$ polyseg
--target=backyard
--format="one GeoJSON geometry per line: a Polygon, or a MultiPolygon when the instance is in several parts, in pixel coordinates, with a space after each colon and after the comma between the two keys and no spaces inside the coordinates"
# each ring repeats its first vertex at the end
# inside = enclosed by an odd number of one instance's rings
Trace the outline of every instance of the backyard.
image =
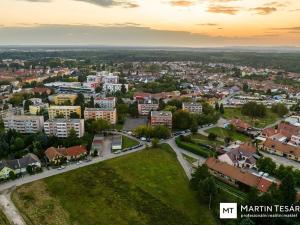
{"type": "Polygon", "coordinates": [[[216,135],[218,137],[222,139],[224,139],[228,137],[232,138],[233,141],[250,141],[250,137],[247,136],[243,134],[236,131],[231,131],[233,130],[223,128],[216,127],[212,128],[211,128],[205,131],[208,133],[211,133],[216,135]]]}
{"type": "Polygon", "coordinates": [[[163,145],[158,148],[154,148],[124,156],[59,175],[18,187],[11,197],[24,216],[28,224],[62,224],[82,224],[113,225],[118,224],[127,225],[189,225],[202,224],[209,225],[216,224],[215,220],[205,203],[199,203],[196,193],[190,189],[187,177],[177,160],[175,154],[168,145],[163,145]]]}
{"type": "Polygon", "coordinates": [[[241,108],[225,108],[225,112],[223,116],[226,119],[240,119],[254,127],[261,128],[263,128],[269,125],[274,123],[279,119],[278,115],[270,111],[272,110],[268,109],[265,117],[261,118],[255,118],[253,119],[249,117],[242,114],[241,112],[241,108]]]}

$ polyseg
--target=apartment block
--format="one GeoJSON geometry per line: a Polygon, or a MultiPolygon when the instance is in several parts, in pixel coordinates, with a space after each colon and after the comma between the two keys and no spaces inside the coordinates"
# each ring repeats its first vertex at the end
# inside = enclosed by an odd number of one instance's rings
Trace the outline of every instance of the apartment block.
{"type": "Polygon", "coordinates": [[[147,115],[151,112],[149,111],[154,111],[158,110],[159,106],[159,104],[157,103],[149,102],[145,102],[143,103],[138,103],[138,109],[139,115],[147,115]]]}
{"type": "MultiPolygon", "coordinates": [[[[123,84],[108,83],[104,83],[103,86],[103,91],[108,92],[114,93],[118,91],[121,91],[122,87],[123,84]]],[[[128,84],[124,84],[127,91],[128,91],[128,84]]]]}
{"type": "Polygon", "coordinates": [[[94,101],[95,107],[104,108],[109,108],[109,109],[117,107],[116,106],[116,98],[114,97],[109,97],[107,98],[95,98],[94,101]]]}
{"type": "Polygon", "coordinates": [[[49,106],[49,104],[47,103],[39,103],[41,104],[30,105],[29,108],[29,113],[32,115],[37,115],[37,113],[38,113],[42,110],[48,110],[49,106]]]}
{"type": "Polygon", "coordinates": [[[16,115],[12,115],[14,116],[10,116],[3,119],[5,130],[13,129],[21,133],[27,134],[31,133],[35,133],[39,131],[42,131],[44,124],[44,120],[43,116],[34,116],[16,115]]]}
{"type": "Polygon", "coordinates": [[[68,137],[69,133],[69,132],[72,128],[74,129],[76,133],[78,138],[82,137],[83,136],[85,131],[84,128],[84,120],[82,119],[62,119],[59,118],[55,119],[50,119],[44,123],[44,131],[48,136],[52,135],[60,138],[64,138],[68,137]]]}
{"type": "Polygon", "coordinates": [[[95,119],[95,120],[99,119],[103,119],[106,120],[112,124],[116,124],[117,120],[117,114],[116,109],[110,109],[92,108],[86,108],[84,112],[84,119],[86,120],[91,119],[95,119]]]}
{"type": "Polygon", "coordinates": [[[186,110],[192,113],[200,113],[198,114],[202,113],[202,105],[200,103],[196,102],[183,102],[182,106],[183,110],[186,110]]]}
{"type": "Polygon", "coordinates": [[[69,119],[72,112],[73,113],[77,113],[81,118],[81,107],[79,106],[50,106],[50,108],[48,110],[49,118],[52,119],[53,119],[59,116],[63,116],[64,118],[69,119]]]}
{"type": "Polygon", "coordinates": [[[168,128],[172,129],[172,113],[169,111],[151,111],[151,116],[150,123],[152,126],[163,125],[167,126],[168,128]]]}
{"type": "Polygon", "coordinates": [[[75,101],[77,97],[77,94],[60,94],[53,96],[53,102],[57,105],[63,105],[67,103],[71,103],[69,104],[74,105],[75,101]]]}

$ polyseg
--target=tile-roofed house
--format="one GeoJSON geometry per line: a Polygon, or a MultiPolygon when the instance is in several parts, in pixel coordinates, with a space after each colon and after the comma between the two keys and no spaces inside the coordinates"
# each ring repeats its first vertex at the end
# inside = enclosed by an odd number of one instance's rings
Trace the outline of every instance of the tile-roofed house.
{"type": "Polygon", "coordinates": [[[230,125],[231,123],[238,131],[242,131],[242,132],[246,131],[250,128],[252,127],[247,123],[239,119],[234,119],[230,121],[230,125]]]}
{"type": "Polygon", "coordinates": [[[261,149],[270,153],[285,157],[293,160],[300,161],[300,147],[295,146],[286,144],[281,142],[280,141],[271,139],[272,138],[267,138],[266,141],[259,145],[261,149]]]}
{"type": "Polygon", "coordinates": [[[68,148],[57,148],[51,147],[46,150],[45,153],[46,156],[50,162],[58,163],[59,162],[63,159],[71,160],[73,159],[77,159],[87,154],[87,152],[86,148],[80,145],[81,146],[75,146],[68,148]]]}
{"type": "Polygon", "coordinates": [[[250,187],[253,187],[262,192],[267,192],[270,187],[273,183],[279,184],[279,182],[278,181],[274,181],[265,177],[259,176],[255,174],[250,173],[241,169],[230,165],[226,163],[222,162],[217,159],[213,158],[208,158],[205,163],[206,164],[208,168],[210,173],[214,176],[224,181],[225,182],[235,186],[238,186],[240,182],[241,183],[250,187]]]}
{"type": "Polygon", "coordinates": [[[288,138],[290,140],[293,135],[298,136],[300,133],[300,127],[295,126],[286,122],[282,122],[278,124],[277,129],[276,129],[272,127],[263,129],[262,132],[262,136],[267,137],[271,137],[279,134],[288,138]]]}
{"type": "Polygon", "coordinates": [[[38,157],[35,155],[31,153],[28,153],[28,154],[19,159],[8,160],[2,161],[0,163],[0,178],[4,179],[9,177],[9,173],[12,171],[15,174],[26,173],[27,171],[27,167],[30,166],[37,167],[41,167],[41,163],[38,157]]]}
{"type": "Polygon", "coordinates": [[[248,143],[244,143],[239,146],[219,156],[218,159],[223,162],[225,162],[230,165],[242,168],[248,167],[246,168],[252,168],[256,167],[256,159],[254,155],[256,154],[256,149],[252,144],[248,143]]]}

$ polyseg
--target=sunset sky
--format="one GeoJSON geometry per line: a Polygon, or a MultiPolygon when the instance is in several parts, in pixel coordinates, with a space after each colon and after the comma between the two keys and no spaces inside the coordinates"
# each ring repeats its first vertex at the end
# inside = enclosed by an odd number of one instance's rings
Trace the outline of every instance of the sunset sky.
{"type": "Polygon", "coordinates": [[[300,0],[188,0],[75,0],[1,0],[0,7],[0,44],[47,44],[118,45],[141,46],[183,46],[194,47],[217,46],[241,46],[254,45],[277,46],[285,45],[300,46],[300,0]]]}

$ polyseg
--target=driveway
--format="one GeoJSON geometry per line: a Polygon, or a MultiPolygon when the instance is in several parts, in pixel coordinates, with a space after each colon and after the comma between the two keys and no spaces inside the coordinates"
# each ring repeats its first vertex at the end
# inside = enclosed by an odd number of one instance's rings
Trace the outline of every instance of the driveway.
{"type": "Polygon", "coordinates": [[[266,152],[260,151],[260,153],[266,157],[268,157],[272,159],[277,165],[281,165],[281,164],[285,166],[292,166],[297,169],[300,169],[300,163],[283,157],[271,154],[266,152]]]}

